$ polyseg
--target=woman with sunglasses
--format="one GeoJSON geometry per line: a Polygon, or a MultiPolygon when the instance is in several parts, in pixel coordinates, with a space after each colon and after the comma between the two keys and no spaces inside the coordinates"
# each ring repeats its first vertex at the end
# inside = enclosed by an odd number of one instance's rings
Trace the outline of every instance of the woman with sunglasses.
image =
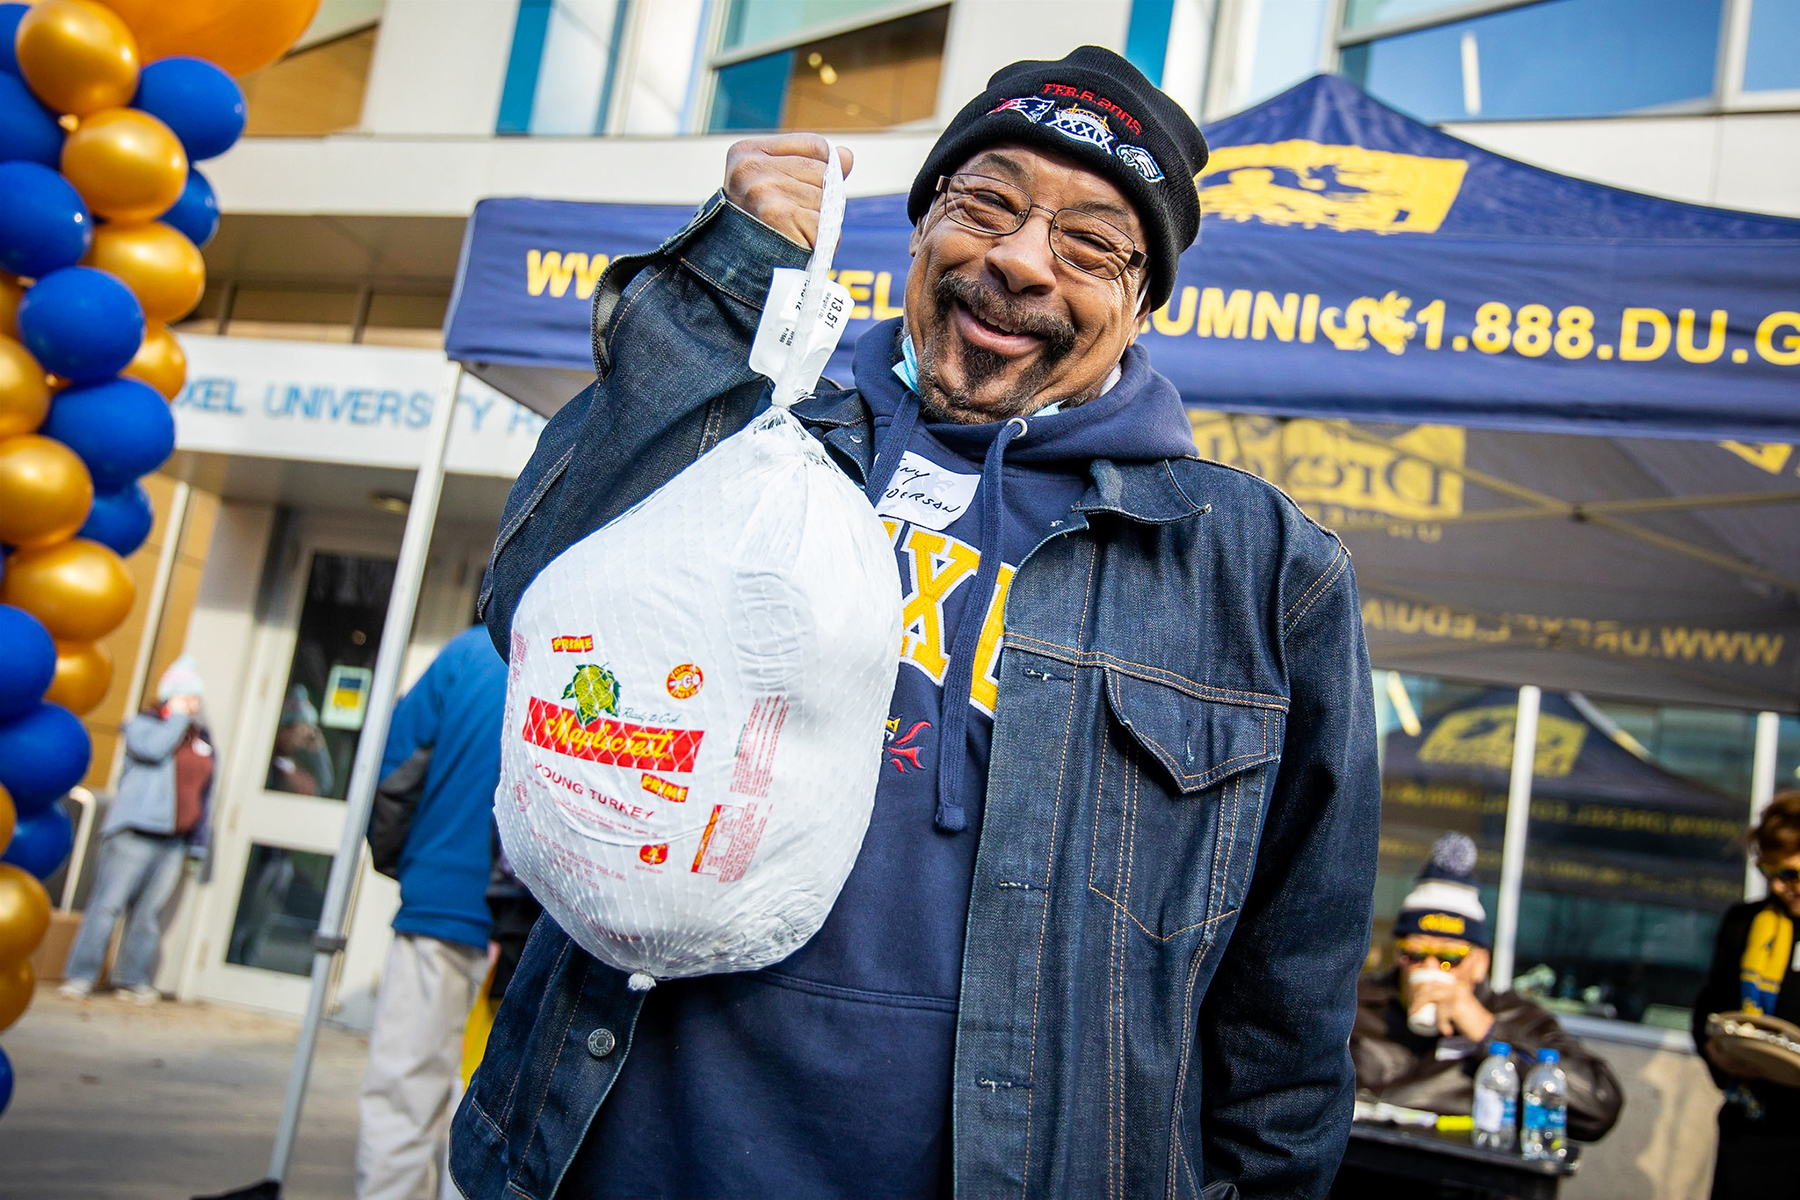
{"type": "MultiPolygon", "coordinates": [[[[1709,976],[1694,1004],[1694,1041],[1707,1053],[1706,1018],[1713,1013],[1758,1012],[1800,1025],[1800,982],[1796,981],[1795,919],[1800,917],[1800,789],[1777,794],[1749,838],[1756,864],[1769,885],[1766,899],[1734,906],[1722,917],[1709,976]]],[[[1712,1200],[1794,1194],[1795,1164],[1800,1161],[1800,1089],[1730,1075],[1708,1060],[1714,1079],[1727,1096],[1718,1116],[1719,1139],[1712,1200]]]]}
{"type": "Polygon", "coordinates": [[[1486,916],[1473,876],[1477,847],[1462,833],[1447,833],[1438,840],[1414,888],[1404,901],[1394,924],[1393,969],[1362,979],[1351,1045],[1360,1095],[1402,1106],[1457,1116],[1471,1113],[1475,1072],[1495,1041],[1509,1044],[1523,1075],[1540,1049],[1557,1049],[1569,1084],[1568,1133],[1574,1140],[1595,1141],[1611,1130],[1623,1103],[1619,1085],[1610,1068],[1564,1031],[1551,1014],[1517,991],[1495,992],[1488,985],[1490,939],[1486,916]]]}

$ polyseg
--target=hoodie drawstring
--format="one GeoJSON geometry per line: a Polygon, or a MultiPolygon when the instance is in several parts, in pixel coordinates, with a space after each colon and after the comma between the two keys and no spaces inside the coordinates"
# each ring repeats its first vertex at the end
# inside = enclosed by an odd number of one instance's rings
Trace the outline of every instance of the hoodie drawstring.
{"type": "Polygon", "coordinates": [[[877,506],[910,442],[920,409],[919,398],[910,387],[903,395],[871,466],[864,491],[871,504],[877,506]]]}
{"type": "Polygon", "coordinates": [[[1014,417],[997,433],[984,458],[980,488],[982,499],[981,557],[972,592],[962,610],[952,642],[945,677],[940,735],[935,826],[945,833],[959,833],[967,828],[967,813],[960,799],[963,775],[967,760],[967,723],[975,655],[1003,556],[1004,518],[1002,472],[1005,449],[1013,439],[1029,430],[1025,419],[1014,417]]]}

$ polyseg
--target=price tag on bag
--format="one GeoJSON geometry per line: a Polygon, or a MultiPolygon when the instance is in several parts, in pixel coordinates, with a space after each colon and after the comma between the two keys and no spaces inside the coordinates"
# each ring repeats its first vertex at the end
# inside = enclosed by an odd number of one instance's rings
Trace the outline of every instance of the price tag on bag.
{"type": "MultiPolygon", "coordinates": [[[[779,267],[772,272],[769,294],[749,356],[750,367],[772,380],[778,379],[794,349],[794,341],[803,305],[809,301],[806,270],[779,267]]],[[[797,349],[801,357],[801,375],[812,387],[838,344],[848,320],[854,302],[846,288],[831,279],[823,279],[819,294],[813,301],[817,313],[805,345],[797,349]]]]}

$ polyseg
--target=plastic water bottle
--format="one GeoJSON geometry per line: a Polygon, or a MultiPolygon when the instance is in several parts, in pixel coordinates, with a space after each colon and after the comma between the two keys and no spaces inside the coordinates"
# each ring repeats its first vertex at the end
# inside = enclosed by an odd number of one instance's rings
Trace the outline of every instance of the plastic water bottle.
{"type": "Polygon", "coordinates": [[[1537,1160],[1561,1160],[1567,1157],[1566,1134],[1568,1084],[1565,1074],[1558,1065],[1560,1055],[1555,1049],[1545,1049],[1538,1052],[1538,1062],[1527,1077],[1524,1086],[1524,1117],[1521,1145],[1522,1157],[1537,1160]]]}
{"type": "Polygon", "coordinates": [[[1495,1042],[1490,1045],[1490,1055],[1482,1062],[1475,1075],[1473,1107],[1473,1143],[1477,1148],[1507,1152],[1514,1150],[1520,1080],[1517,1068],[1510,1058],[1511,1050],[1509,1043],[1495,1042]]]}

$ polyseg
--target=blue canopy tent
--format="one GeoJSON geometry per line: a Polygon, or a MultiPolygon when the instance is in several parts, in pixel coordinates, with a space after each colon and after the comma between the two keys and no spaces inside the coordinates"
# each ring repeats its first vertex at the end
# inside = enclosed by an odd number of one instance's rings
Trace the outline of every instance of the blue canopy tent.
{"type": "MultiPolygon", "coordinates": [[[[1357,562],[1371,647],[1378,665],[1494,683],[1529,683],[1644,700],[1800,711],[1800,343],[1800,221],[1686,205],[1568,178],[1487,152],[1379,104],[1340,78],[1322,75],[1208,130],[1214,157],[1199,182],[1206,211],[1200,243],[1184,256],[1172,301],[1146,321],[1142,343],[1189,400],[1201,453],[1269,477],[1348,541],[1357,562]]],[[[592,379],[587,301],[610,258],[651,249],[686,220],[686,208],[490,199],[471,218],[446,333],[447,354],[502,391],[548,414],[592,379]]],[[[836,274],[859,303],[829,375],[850,378],[849,346],[874,322],[897,314],[908,260],[903,196],[851,200],[836,274]]]]}

